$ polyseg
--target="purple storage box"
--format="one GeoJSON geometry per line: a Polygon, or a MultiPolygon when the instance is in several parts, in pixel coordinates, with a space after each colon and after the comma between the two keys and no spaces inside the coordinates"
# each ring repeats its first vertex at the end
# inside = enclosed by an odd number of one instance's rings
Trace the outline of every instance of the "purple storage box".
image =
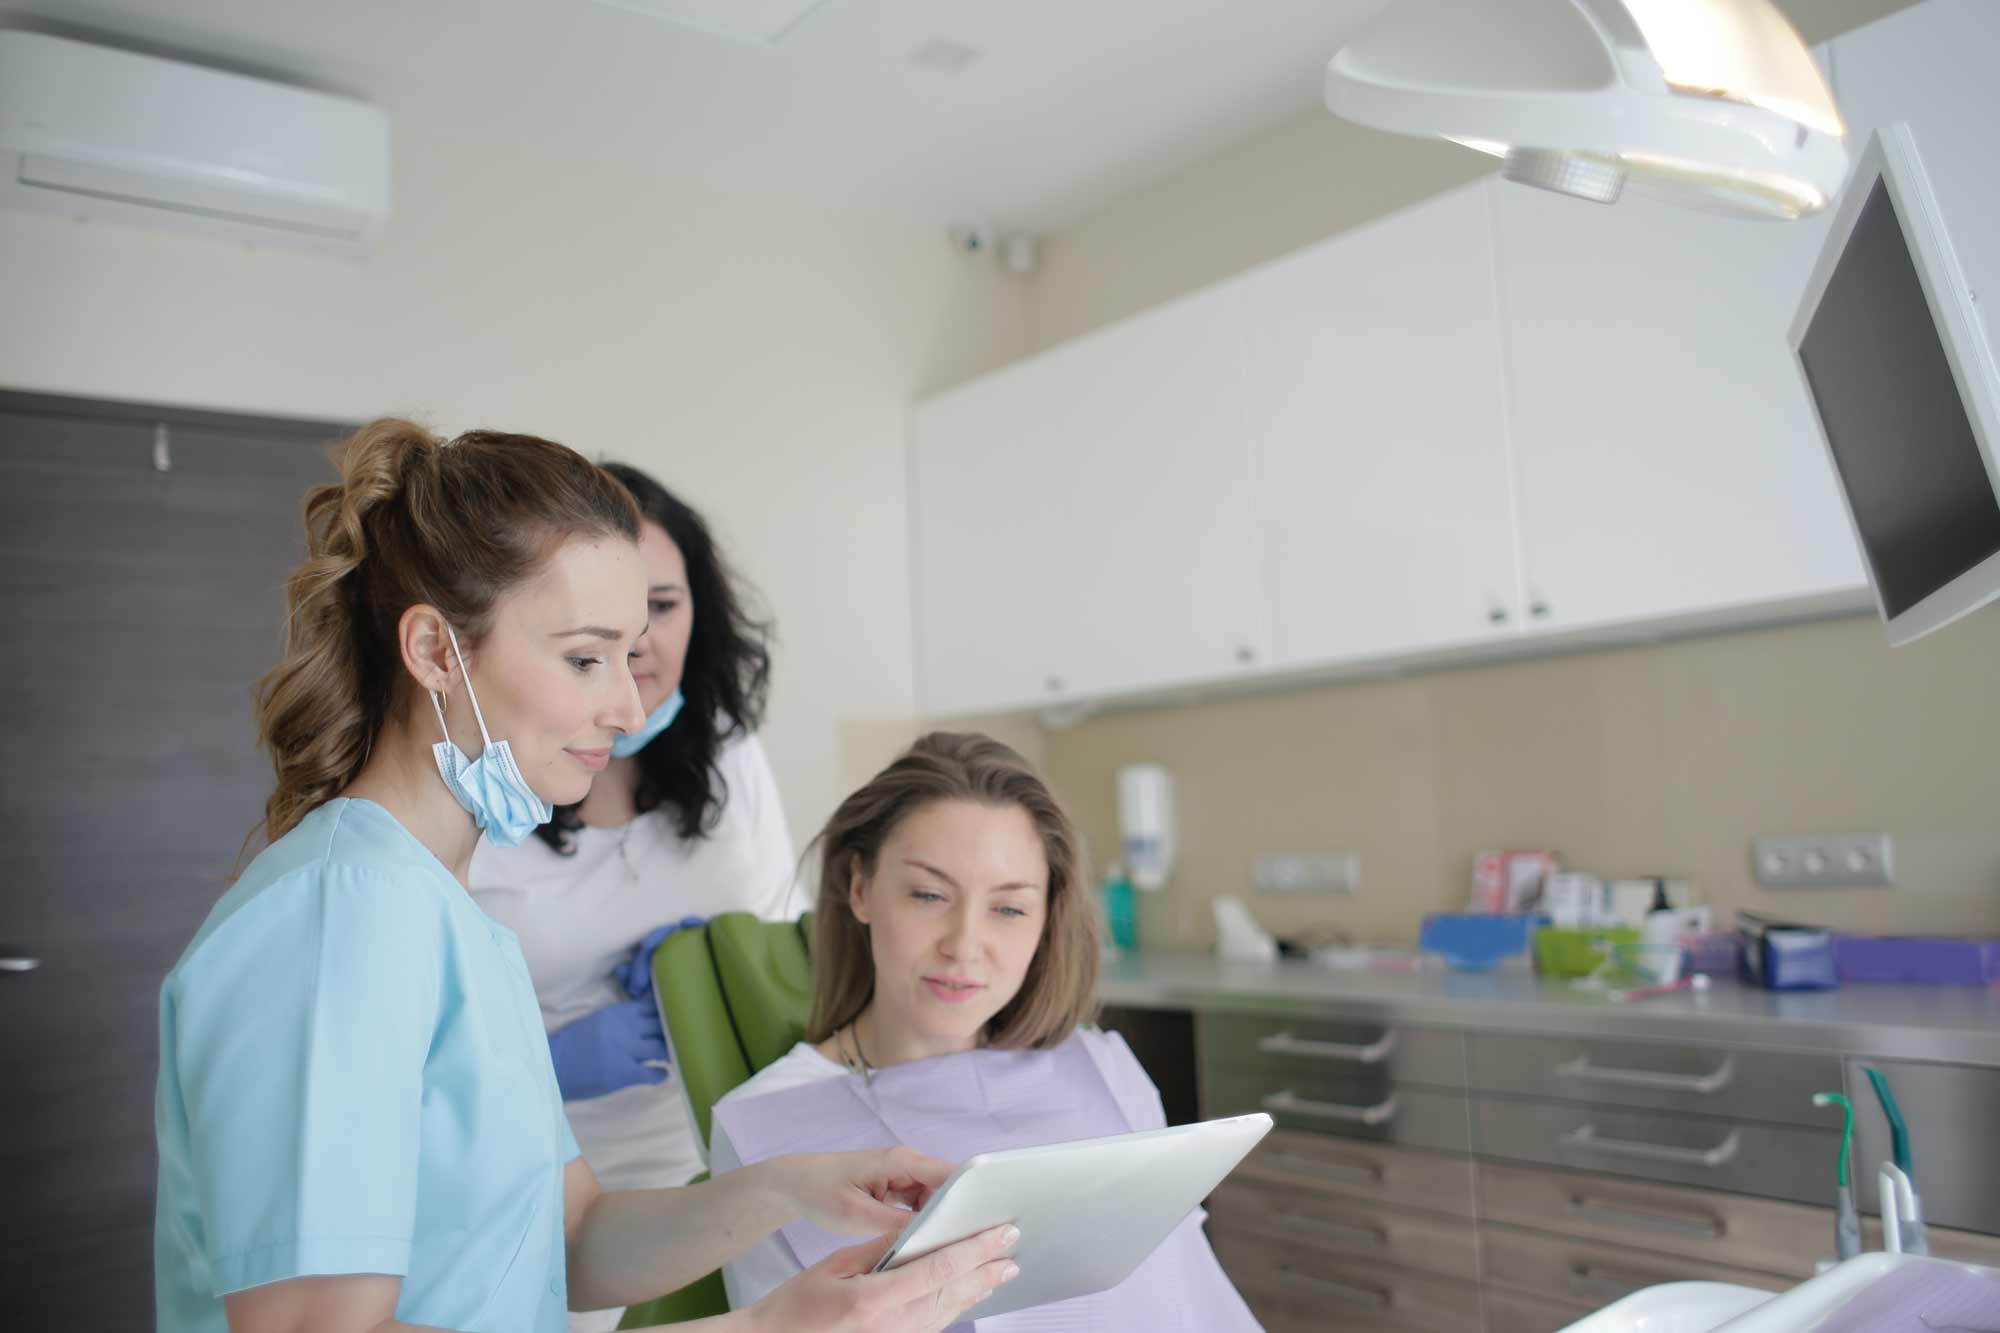
{"type": "Polygon", "coordinates": [[[1841,935],[1836,942],[1838,974],[1844,982],[1983,986],[2000,982],[2000,938],[1976,938],[1863,936],[1841,935]]]}

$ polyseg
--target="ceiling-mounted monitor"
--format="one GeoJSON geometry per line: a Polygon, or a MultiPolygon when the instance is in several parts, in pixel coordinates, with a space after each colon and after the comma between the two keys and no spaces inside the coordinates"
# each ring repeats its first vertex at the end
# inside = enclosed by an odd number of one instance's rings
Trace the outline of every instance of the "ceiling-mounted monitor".
{"type": "Polygon", "coordinates": [[[1892,645],[1907,643],[2000,598],[2000,378],[1976,298],[1964,278],[1910,130],[1897,124],[1870,136],[1842,196],[1790,335],[1892,645]]]}

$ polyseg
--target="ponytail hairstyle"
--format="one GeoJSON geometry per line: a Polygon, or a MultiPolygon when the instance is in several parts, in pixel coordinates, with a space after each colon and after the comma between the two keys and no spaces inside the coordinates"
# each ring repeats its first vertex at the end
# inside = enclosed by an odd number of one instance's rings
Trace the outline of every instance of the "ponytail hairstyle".
{"type": "Polygon", "coordinates": [[[276,785],[252,838],[275,842],[356,778],[410,683],[401,661],[397,624],[408,607],[425,603],[440,610],[468,653],[487,633],[494,604],[504,592],[533,576],[564,542],[574,537],[637,539],[639,518],[631,497],[617,481],[576,452],[540,437],[484,430],[468,432],[447,442],[405,419],[382,419],[364,427],[334,450],[340,482],[309,490],[303,502],[307,557],[288,579],[285,652],[282,662],[259,681],[254,693],[258,738],[275,763],[276,785]]]}
{"type": "Polygon", "coordinates": [[[873,876],[882,848],[898,826],[921,809],[940,801],[963,801],[1026,812],[1041,842],[1049,872],[1044,930],[1017,994],[990,1019],[984,1036],[987,1046],[1005,1049],[1054,1047],[1067,1039],[1079,1024],[1094,1021],[1100,952],[1096,913],[1082,881],[1080,839],[1068,814],[1026,760],[1005,744],[981,734],[935,732],[923,737],[840,805],[815,841],[820,853],[820,876],[813,931],[814,1000],[805,1036],[808,1042],[821,1043],[861,1014],[874,994],[875,978],[869,927],[852,912],[851,890],[858,876],[873,876]]]}
{"type": "MultiPolygon", "coordinates": [[[[679,683],[685,705],[665,732],[639,751],[635,812],[641,815],[657,809],[668,815],[681,839],[692,840],[713,833],[729,795],[719,760],[725,742],[755,732],[763,719],[771,669],[772,624],[751,614],[752,589],[731,567],[700,514],[643,470],[612,461],[603,465],[634,497],[643,518],[664,530],[683,557],[693,618],[679,683]]],[[[556,807],[554,817],[536,830],[537,836],[559,854],[574,854],[581,803],[556,807]]]]}

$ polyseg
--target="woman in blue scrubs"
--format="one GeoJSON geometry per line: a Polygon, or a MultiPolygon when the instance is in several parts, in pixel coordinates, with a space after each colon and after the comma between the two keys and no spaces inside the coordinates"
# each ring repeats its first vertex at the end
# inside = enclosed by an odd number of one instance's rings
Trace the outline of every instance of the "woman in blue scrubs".
{"type": "Polygon", "coordinates": [[[646,586],[633,501],[615,480],[569,449],[535,437],[478,431],[445,443],[405,421],[380,421],[342,446],[339,481],[306,498],[307,559],[290,579],[287,656],[257,689],[258,728],[278,771],[262,831],[267,844],[212,912],[162,986],[156,1294],[162,1333],[341,1333],[423,1327],[478,1333],[562,1333],[568,1310],[637,1303],[696,1279],[794,1218],[877,1240],[853,1247],[713,1326],[745,1329],[940,1330],[1011,1274],[1009,1228],[997,1229],[893,1274],[868,1274],[893,1232],[949,1168],[910,1151],[799,1156],[684,1189],[602,1192],[568,1131],[527,969],[513,934],[481,913],[464,884],[480,836],[511,846],[588,788],[615,739],[645,720],[626,659],[646,630],[646,586]]]}

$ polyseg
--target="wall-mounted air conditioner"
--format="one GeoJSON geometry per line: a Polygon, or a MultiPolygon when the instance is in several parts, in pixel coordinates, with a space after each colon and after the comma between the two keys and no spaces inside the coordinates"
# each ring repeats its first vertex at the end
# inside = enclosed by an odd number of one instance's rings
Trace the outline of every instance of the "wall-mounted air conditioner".
{"type": "Polygon", "coordinates": [[[183,63],[31,32],[0,31],[0,203],[86,217],[204,232],[258,243],[299,245],[359,254],[379,236],[389,212],[390,134],[386,112],[362,102],[183,63]]]}

